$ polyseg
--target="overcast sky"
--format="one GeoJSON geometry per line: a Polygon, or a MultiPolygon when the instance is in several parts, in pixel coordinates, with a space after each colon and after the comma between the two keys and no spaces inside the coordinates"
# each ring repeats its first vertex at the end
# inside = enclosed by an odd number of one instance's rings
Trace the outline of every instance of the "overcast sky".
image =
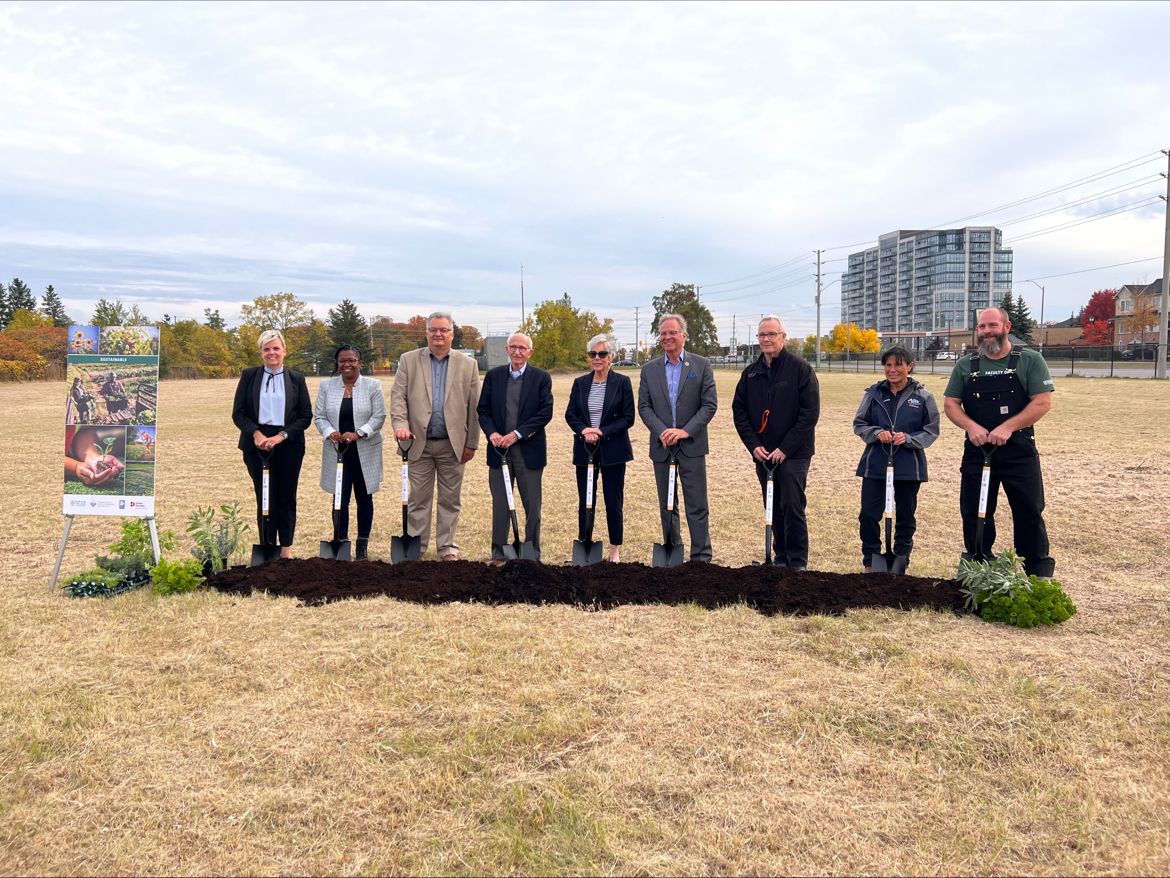
{"type": "MultiPolygon", "coordinates": [[[[210,306],[234,324],[242,304],[261,294],[288,290],[310,302],[320,316],[343,297],[398,320],[442,306],[484,331],[509,331],[520,318],[520,265],[524,266],[526,305],[568,292],[575,303],[614,319],[621,342],[633,340],[636,306],[645,337],[652,297],[674,282],[699,283],[724,340],[764,312],[779,312],[799,336],[815,328],[813,250],[826,249],[826,285],[835,282],[849,252],[891,230],[941,226],[1121,166],[1119,173],[970,221],[1002,225],[1007,240],[1118,208],[1115,216],[1017,242],[1014,278],[1046,278],[1045,318],[1064,319],[1097,289],[1161,276],[1166,160],[1158,151],[1170,146],[1170,81],[1164,45],[1170,26],[1168,3],[587,3],[0,3],[0,277],[20,277],[38,293],[53,283],[74,319],[88,319],[99,296],[139,304],[149,316],[199,317],[210,306]],[[1137,260],[1137,264],[1057,278],[1052,275],[1137,260]]],[[[839,283],[822,297],[825,332],[839,316],[839,283]]],[[[1039,318],[1040,290],[1021,282],[1016,287],[1039,318]]]]}

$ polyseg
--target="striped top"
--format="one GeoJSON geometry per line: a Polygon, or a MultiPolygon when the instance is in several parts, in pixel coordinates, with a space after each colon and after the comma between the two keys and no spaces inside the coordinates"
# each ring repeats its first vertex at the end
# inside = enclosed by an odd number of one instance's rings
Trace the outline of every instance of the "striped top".
{"type": "Polygon", "coordinates": [[[606,382],[593,382],[591,385],[588,402],[588,406],[591,428],[599,428],[602,412],[605,392],[606,382]]]}

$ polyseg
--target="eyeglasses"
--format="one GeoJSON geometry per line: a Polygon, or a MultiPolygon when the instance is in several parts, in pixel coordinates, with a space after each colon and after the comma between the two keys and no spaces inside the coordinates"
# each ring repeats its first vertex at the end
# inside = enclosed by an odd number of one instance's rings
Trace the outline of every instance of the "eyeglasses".
{"type": "Polygon", "coordinates": [[[672,337],[679,336],[683,334],[681,331],[660,331],[658,334],[660,338],[665,337],[672,337]]]}
{"type": "Polygon", "coordinates": [[[427,328],[426,331],[428,334],[435,335],[443,335],[454,332],[452,328],[427,328]]]}
{"type": "Polygon", "coordinates": [[[760,340],[770,340],[775,339],[779,337],[781,333],[777,332],[762,332],[757,334],[757,338],[760,340]]]}
{"type": "Polygon", "coordinates": [[[522,345],[507,345],[507,351],[522,352],[530,349],[526,346],[522,345]]]}
{"type": "Polygon", "coordinates": [[[609,357],[609,351],[587,351],[589,359],[599,358],[603,359],[609,357]]]}

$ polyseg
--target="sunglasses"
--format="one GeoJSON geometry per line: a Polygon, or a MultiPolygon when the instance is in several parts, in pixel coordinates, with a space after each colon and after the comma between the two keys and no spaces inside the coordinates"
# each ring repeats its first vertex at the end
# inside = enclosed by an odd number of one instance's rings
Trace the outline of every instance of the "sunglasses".
{"type": "Polygon", "coordinates": [[[601,358],[603,359],[609,357],[609,352],[605,351],[588,351],[588,357],[592,359],[597,358],[601,358]]]}

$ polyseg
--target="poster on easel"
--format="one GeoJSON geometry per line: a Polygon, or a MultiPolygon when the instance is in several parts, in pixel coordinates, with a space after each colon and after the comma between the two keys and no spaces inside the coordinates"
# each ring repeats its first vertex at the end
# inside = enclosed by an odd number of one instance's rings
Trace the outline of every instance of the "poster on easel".
{"type": "Polygon", "coordinates": [[[155,326],[91,326],[71,325],[68,332],[63,514],[68,515],[101,515],[153,517],[154,511],[159,352],[159,328],[155,326]]]}

